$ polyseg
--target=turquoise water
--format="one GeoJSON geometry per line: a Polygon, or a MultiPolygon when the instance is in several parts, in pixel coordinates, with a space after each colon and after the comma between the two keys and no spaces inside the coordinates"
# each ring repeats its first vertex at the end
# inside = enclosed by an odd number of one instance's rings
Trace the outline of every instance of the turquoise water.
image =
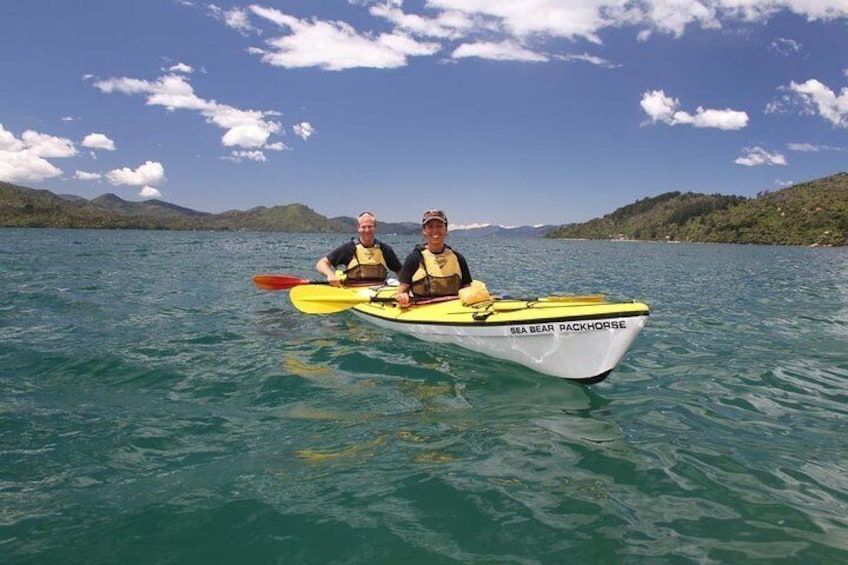
{"type": "MultiPolygon", "coordinates": [[[[253,273],[272,272],[312,277],[314,261],[344,238],[324,235],[34,230],[0,230],[0,563],[13,563],[714,563],[836,563],[848,559],[848,250],[707,245],[452,238],[491,291],[519,295],[599,292],[646,301],[653,309],[648,325],[612,376],[594,387],[579,386],[465,351],[378,330],[348,313],[324,317],[302,315],[279,293],[258,292],[249,281],[253,273]]],[[[384,237],[404,254],[416,238],[384,237]]]]}

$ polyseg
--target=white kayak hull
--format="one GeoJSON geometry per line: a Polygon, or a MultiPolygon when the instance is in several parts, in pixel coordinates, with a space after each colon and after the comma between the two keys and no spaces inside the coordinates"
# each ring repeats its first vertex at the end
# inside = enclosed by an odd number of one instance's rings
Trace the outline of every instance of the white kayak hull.
{"type": "MultiPolygon", "coordinates": [[[[543,374],[590,384],[601,381],[618,365],[645,325],[649,314],[647,306],[640,303],[596,304],[555,305],[547,304],[485,315],[464,317],[459,306],[429,320],[418,320],[392,305],[377,303],[358,305],[353,310],[356,315],[380,327],[410,335],[428,342],[451,344],[496,358],[517,363],[543,374]]],[[[444,310],[449,306],[440,306],[444,310]]]]}

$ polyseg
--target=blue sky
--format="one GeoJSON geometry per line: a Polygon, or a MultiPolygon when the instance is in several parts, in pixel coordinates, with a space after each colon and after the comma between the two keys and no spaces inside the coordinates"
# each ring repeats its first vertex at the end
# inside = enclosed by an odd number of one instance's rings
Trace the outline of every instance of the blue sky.
{"type": "Polygon", "coordinates": [[[6,0],[0,3],[0,77],[0,180],[91,198],[110,191],[130,201],[154,197],[209,213],[301,202],[324,216],[353,216],[367,208],[386,221],[415,221],[425,208],[442,207],[454,226],[487,223],[509,226],[587,221],[641,198],[674,190],[754,196],[757,192],[848,170],[848,0],[309,0],[216,4],[179,0],[6,0]]]}

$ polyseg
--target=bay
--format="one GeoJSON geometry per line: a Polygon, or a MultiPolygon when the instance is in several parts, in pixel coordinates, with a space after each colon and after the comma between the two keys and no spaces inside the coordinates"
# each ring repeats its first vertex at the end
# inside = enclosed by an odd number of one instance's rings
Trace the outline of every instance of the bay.
{"type": "MultiPolygon", "coordinates": [[[[647,326],[616,371],[605,382],[587,388],[469,352],[379,330],[350,315],[306,316],[294,310],[283,293],[258,292],[249,281],[255,272],[283,273],[314,278],[314,261],[345,239],[340,235],[0,229],[0,563],[548,563],[581,562],[656,563],[831,563],[848,561],[848,282],[848,250],[837,249],[449,237],[492,292],[526,296],[556,293],[595,293],[647,302],[653,310],[647,326]]],[[[418,238],[384,235],[402,256],[418,238]]]]}

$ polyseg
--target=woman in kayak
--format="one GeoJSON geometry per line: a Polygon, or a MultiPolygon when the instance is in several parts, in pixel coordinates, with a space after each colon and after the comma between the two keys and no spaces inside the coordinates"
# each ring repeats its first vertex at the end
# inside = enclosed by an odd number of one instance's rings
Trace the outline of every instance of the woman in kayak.
{"type": "Polygon", "coordinates": [[[424,245],[416,245],[415,249],[406,257],[399,276],[400,283],[395,299],[403,309],[409,305],[412,296],[419,298],[428,298],[457,295],[460,289],[471,284],[472,278],[465,258],[446,244],[444,240],[448,231],[448,219],[442,210],[432,209],[424,212],[422,219],[422,232],[427,241],[424,245]]]}
{"type": "Polygon", "coordinates": [[[353,238],[348,242],[338,247],[317,262],[315,267],[318,272],[324,275],[332,286],[341,286],[341,281],[336,273],[336,266],[342,266],[345,282],[356,284],[361,283],[382,284],[385,280],[389,270],[399,274],[401,268],[401,264],[394,250],[387,244],[380,242],[376,239],[376,217],[370,212],[362,212],[358,217],[358,240],[353,238]]]}

